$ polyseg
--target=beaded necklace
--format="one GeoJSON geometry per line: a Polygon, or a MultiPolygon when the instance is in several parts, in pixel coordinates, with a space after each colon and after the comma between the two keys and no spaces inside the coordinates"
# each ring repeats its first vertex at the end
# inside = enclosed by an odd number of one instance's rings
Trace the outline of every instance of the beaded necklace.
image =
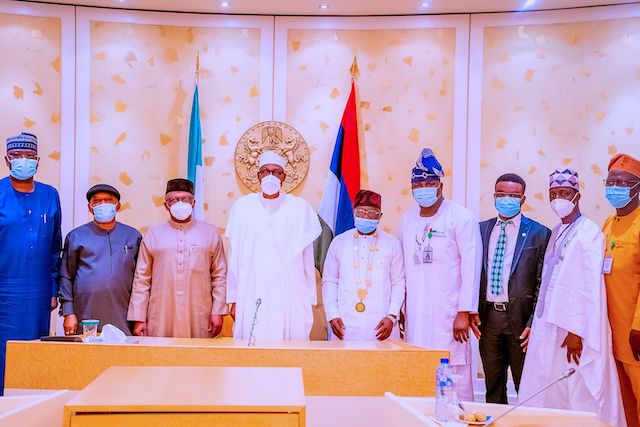
{"type": "Polygon", "coordinates": [[[356,230],[353,235],[353,263],[355,282],[359,301],[355,306],[356,312],[364,312],[366,308],[364,301],[367,297],[368,293],[368,288],[372,285],[371,276],[373,269],[372,259],[374,253],[378,251],[377,245],[378,235],[377,231],[373,233],[373,241],[367,257],[367,265],[364,288],[362,286],[362,282],[360,272],[360,256],[359,241],[360,235],[356,230]]]}

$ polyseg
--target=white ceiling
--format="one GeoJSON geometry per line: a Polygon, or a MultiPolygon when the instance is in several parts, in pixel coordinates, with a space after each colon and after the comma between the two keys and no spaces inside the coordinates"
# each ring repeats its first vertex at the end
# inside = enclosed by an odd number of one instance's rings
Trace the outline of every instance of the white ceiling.
{"type": "Polygon", "coordinates": [[[471,0],[227,0],[230,6],[222,7],[223,0],[39,0],[39,2],[101,7],[149,10],[212,13],[280,15],[316,15],[320,16],[347,15],[403,15],[426,14],[470,13],[574,8],[613,4],[634,3],[640,7],[640,1],[636,0],[471,0]],[[327,9],[319,9],[320,4],[330,5],[327,9]]]}

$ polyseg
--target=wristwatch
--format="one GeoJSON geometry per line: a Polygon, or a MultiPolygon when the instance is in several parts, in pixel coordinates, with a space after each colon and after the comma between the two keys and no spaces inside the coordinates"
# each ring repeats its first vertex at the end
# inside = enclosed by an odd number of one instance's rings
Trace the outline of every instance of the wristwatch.
{"type": "Polygon", "coordinates": [[[392,314],[389,314],[385,317],[392,321],[393,326],[396,326],[398,322],[398,320],[396,316],[392,314]]]}

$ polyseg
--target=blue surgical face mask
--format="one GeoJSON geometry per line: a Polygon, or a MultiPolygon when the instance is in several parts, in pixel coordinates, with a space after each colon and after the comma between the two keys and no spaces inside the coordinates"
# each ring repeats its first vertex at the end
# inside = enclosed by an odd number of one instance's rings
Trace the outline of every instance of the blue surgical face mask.
{"type": "Polygon", "coordinates": [[[635,187],[635,185],[631,187],[609,186],[605,187],[605,197],[614,208],[619,209],[623,208],[629,204],[631,200],[630,193],[631,189],[635,187]]]}
{"type": "Polygon", "coordinates": [[[111,222],[115,218],[116,212],[116,204],[104,203],[93,207],[93,213],[95,221],[101,223],[107,223],[111,222]]]}
{"type": "Polygon", "coordinates": [[[367,234],[374,232],[377,228],[379,224],[379,220],[370,219],[362,218],[356,216],[354,219],[355,227],[360,233],[367,234]]]}
{"type": "Polygon", "coordinates": [[[22,158],[18,158],[10,161],[11,167],[10,175],[14,178],[21,181],[27,180],[31,178],[35,175],[37,168],[38,161],[34,159],[22,158]]]}
{"type": "Polygon", "coordinates": [[[513,217],[519,213],[521,206],[521,198],[511,197],[506,197],[499,197],[495,199],[495,205],[496,209],[501,216],[505,218],[509,218],[513,217]]]}
{"type": "Polygon", "coordinates": [[[420,187],[412,190],[413,196],[417,203],[422,207],[431,207],[437,202],[438,198],[438,187],[420,187]]]}

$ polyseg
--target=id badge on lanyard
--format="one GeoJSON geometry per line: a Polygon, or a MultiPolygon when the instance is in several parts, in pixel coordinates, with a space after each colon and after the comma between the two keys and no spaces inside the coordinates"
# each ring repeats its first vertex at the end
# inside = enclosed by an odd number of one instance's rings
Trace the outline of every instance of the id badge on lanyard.
{"type": "Polygon", "coordinates": [[[615,243],[613,240],[610,247],[611,251],[609,254],[604,257],[602,268],[602,274],[610,274],[612,269],[613,263],[613,255],[612,253],[615,247],[615,243]]]}
{"type": "Polygon", "coordinates": [[[431,239],[433,236],[433,229],[427,225],[424,229],[423,238],[420,244],[417,240],[418,245],[418,249],[416,253],[414,253],[414,265],[429,264],[433,263],[433,249],[431,245],[431,239]],[[427,243],[425,246],[425,237],[427,239],[427,243]],[[422,250],[419,249],[422,248],[422,250]]]}
{"type": "Polygon", "coordinates": [[[426,264],[429,264],[433,262],[433,249],[429,243],[423,250],[423,257],[422,262],[426,264]]]}

